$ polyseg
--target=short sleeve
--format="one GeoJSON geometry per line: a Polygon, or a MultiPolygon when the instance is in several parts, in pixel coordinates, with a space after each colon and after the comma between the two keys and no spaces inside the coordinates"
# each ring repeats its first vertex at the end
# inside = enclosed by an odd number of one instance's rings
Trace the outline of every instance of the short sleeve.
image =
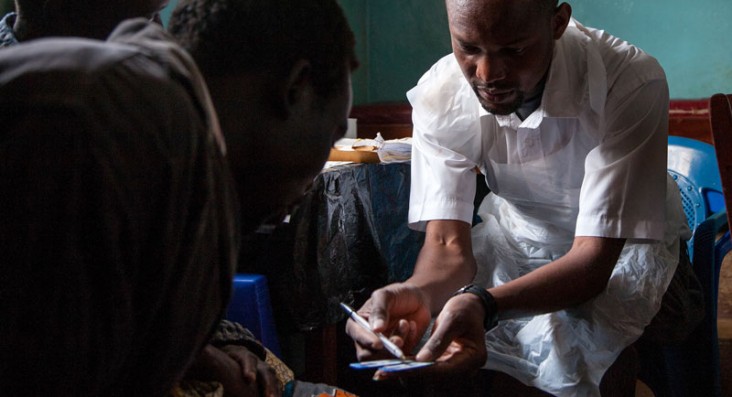
{"type": "Polygon", "coordinates": [[[580,195],[580,207],[575,235],[658,240],[663,239],[665,224],[667,139],[669,94],[665,79],[656,79],[642,85],[626,94],[609,94],[605,116],[606,132],[600,144],[589,153],[585,160],[585,174],[580,195]]]}
{"type": "Polygon", "coordinates": [[[478,163],[481,145],[479,105],[452,55],[448,55],[436,63],[407,94],[413,109],[413,139],[409,220],[410,227],[417,230],[424,230],[428,220],[444,219],[471,222],[476,187],[474,170],[478,163]]]}

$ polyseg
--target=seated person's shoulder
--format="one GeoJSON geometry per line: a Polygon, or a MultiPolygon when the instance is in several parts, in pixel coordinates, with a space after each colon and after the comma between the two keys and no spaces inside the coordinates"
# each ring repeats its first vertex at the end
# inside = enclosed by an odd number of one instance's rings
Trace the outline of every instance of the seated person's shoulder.
{"type": "MultiPolygon", "coordinates": [[[[171,42],[160,28],[140,20],[120,25],[124,30],[117,29],[106,42],[79,38],[53,38],[36,40],[5,49],[0,60],[0,100],[18,102],[24,101],[35,102],[41,97],[50,102],[57,102],[63,98],[70,102],[83,100],[86,96],[102,96],[105,91],[113,90],[116,95],[123,95],[126,90],[133,91],[138,95],[142,93],[170,92],[176,85],[188,86],[180,77],[190,75],[190,65],[175,61],[183,51],[171,42]]],[[[171,95],[158,95],[163,102],[171,95]]]]}
{"type": "Polygon", "coordinates": [[[131,151],[153,150],[163,144],[169,156],[183,155],[196,148],[213,152],[215,148],[209,143],[210,115],[202,104],[205,99],[197,85],[195,67],[181,58],[185,54],[160,28],[141,20],[135,20],[122,31],[116,30],[107,41],[72,38],[39,39],[2,50],[0,61],[0,124],[9,126],[24,114],[53,114],[79,126],[66,132],[90,142],[105,142],[104,147],[126,147],[131,151]]]}

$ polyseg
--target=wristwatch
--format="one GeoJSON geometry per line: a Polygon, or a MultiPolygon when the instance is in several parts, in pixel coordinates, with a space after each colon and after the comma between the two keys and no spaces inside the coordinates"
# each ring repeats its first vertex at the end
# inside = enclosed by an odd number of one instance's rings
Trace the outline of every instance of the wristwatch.
{"type": "Polygon", "coordinates": [[[470,293],[478,296],[481,300],[485,312],[484,323],[483,323],[485,331],[491,330],[497,326],[498,320],[498,314],[497,305],[493,296],[484,288],[473,284],[469,284],[457,290],[453,295],[454,296],[466,293],[470,293]]]}

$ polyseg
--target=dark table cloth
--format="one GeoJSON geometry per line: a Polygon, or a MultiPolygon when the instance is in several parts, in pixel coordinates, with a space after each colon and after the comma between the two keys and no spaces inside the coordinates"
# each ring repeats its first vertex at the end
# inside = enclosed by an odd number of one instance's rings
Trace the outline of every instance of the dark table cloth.
{"type": "Polygon", "coordinates": [[[391,282],[404,280],[410,276],[425,234],[408,229],[407,223],[410,183],[410,163],[394,163],[389,164],[351,164],[338,166],[323,172],[316,178],[312,190],[293,214],[289,223],[281,225],[269,236],[256,235],[245,242],[239,271],[265,274],[269,281],[277,326],[281,332],[312,330],[323,325],[336,323],[346,317],[338,305],[340,301],[359,307],[372,291],[391,282]]]}

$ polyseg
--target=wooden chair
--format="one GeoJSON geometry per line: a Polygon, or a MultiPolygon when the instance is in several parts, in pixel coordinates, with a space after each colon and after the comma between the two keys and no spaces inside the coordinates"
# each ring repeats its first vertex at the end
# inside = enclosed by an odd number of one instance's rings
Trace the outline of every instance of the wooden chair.
{"type": "Polygon", "coordinates": [[[715,148],[721,179],[725,203],[728,210],[727,213],[728,224],[732,226],[732,214],[729,209],[732,209],[732,94],[728,95],[722,94],[716,94],[710,98],[710,120],[713,142],[715,148]]]}

